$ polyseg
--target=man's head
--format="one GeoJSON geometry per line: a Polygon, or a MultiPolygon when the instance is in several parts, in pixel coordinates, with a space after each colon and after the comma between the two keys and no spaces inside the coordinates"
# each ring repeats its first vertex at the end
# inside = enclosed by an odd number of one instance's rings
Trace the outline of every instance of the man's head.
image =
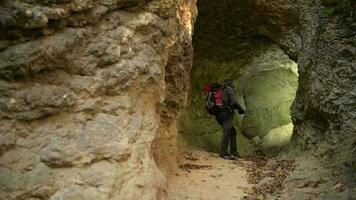
{"type": "Polygon", "coordinates": [[[233,87],[233,81],[230,79],[225,79],[224,81],[224,85],[226,85],[232,87],[233,87]]]}

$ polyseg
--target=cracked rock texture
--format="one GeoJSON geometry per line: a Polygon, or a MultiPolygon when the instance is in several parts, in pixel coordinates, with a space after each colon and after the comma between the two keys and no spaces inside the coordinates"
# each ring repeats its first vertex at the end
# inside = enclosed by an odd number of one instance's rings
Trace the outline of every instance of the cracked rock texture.
{"type": "Polygon", "coordinates": [[[158,165],[165,166],[164,162],[173,163],[177,151],[176,146],[169,147],[173,155],[168,154],[167,146],[154,147],[166,140],[176,144],[174,124],[179,111],[185,101],[192,54],[191,49],[191,35],[195,4],[183,1],[107,0],[103,1],[85,0],[12,1],[8,0],[0,2],[0,117],[0,199],[6,200],[65,199],[118,199],[123,200],[164,198],[165,176],[169,168],[158,169],[158,165]],[[166,161],[164,157],[169,157],[173,160],[166,161]]]}
{"type": "Polygon", "coordinates": [[[251,1],[252,7],[260,10],[260,17],[253,18],[259,26],[260,32],[279,44],[298,65],[299,80],[296,98],[292,107],[292,117],[295,127],[295,135],[294,139],[300,143],[313,145],[319,141],[326,141],[334,144],[351,137],[355,137],[356,129],[356,114],[355,110],[356,102],[355,54],[356,50],[355,43],[355,2],[347,0],[343,1],[330,0],[314,1],[280,1],[276,0],[271,2],[263,1],[251,1]]]}

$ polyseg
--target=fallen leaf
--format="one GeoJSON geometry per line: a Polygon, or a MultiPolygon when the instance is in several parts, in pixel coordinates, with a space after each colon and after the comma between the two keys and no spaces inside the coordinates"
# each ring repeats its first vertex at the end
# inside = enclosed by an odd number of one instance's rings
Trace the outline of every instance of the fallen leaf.
{"type": "Polygon", "coordinates": [[[344,184],[340,183],[339,183],[335,185],[330,189],[332,190],[336,190],[344,186],[344,184]]]}

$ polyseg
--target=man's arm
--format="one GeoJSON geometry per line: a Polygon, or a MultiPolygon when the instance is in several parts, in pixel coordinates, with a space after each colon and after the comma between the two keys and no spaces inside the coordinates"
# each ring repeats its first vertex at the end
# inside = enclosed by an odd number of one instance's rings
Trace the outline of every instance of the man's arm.
{"type": "Polygon", "coordinates": [[[227,94],[229,101],[230,107],[233,109],[237,109],[239,114],[244,114],[245,112],[241,105],[238,102],[234,96],[233,91],[233,89],[229,87],[227,87],[227,94]]]}

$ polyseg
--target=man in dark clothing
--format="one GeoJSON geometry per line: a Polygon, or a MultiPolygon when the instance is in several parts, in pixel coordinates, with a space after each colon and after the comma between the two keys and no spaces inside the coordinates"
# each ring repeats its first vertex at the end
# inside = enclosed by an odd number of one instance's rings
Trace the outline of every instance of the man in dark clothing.
{"type": "Polygon", "coordinates": [[[232,123],[234,111],[236,109],[240,115],[245,113],[245,111],[237,101],[233,94],[233,81],[229,79],[224,81],[223,98],[223,104],[224,106],[219,113],[215,116],[218,123],[222,126],[223,130],[221,141],[220,157],[224,159],[235,160],[238,156],[236,140],[236,136],[237,132],[232,123]],[[228,147],[230,143],[230,155],[228,152],[228,147]]]}

